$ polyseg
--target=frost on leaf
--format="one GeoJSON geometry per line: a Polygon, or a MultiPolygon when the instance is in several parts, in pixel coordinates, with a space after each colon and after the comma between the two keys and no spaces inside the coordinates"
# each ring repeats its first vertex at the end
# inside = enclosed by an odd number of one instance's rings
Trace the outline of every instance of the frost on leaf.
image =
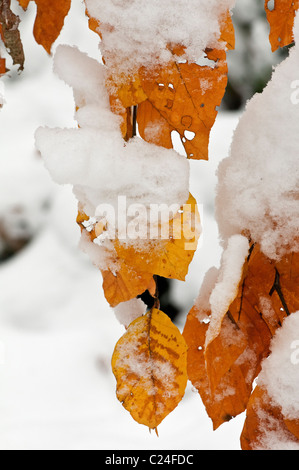
{"type": "Polygon", "coordinates": [[[187,383],[186,361],[187,349],[185,342],[179,330],[164,313],[156,309],[152,309],[148,313],[132,322],[125,334],[116,345],[112,360],[112,369],[117,381],[117,397],[123,405],[137,422],[147,426],[151,429],[155,429],[170,412],[174,410],[183,397],[187,383]]]}
{"type": "MultiPolygon", "coordinates": [[[[22,44],[20,36],[19,27],[20,20],[18,16],[14,14],[11,10],[11,0],[0,0],[0,36],[5,46],[13,61],[13,65],[19,65],[19,70],[23,70],[25,58],[22,44]]],[[[0,75],[5,73],[5,60],[0,58],[0,75]]]]}
{"type": "MultiPolygon", "coordinates": [[[[50,54],[52,45],[58,37],[63,27],[65,18],[70,10],[71,0],[34,0],[37,6],[37,14],[34,27],[34,36],[38,44],[42,45],[46,51],[50,54]]],[[[19,0],[20,5],[25,9],[28,7],[30,0],[19,0]]]]}
{"type": "Polygon", "coordinates": [[[279,47],[283,47],[288,45],[294,42],[294,37],[293,32],[294,22],[296,11],[299,7],[299,0],[274,0],[274,7],[273,4],[273,0],[265,0],[265,7],[268,21],[270,25],[270,35],[269,37],[271,45],[272,51],[276,51],[279,47]]]}
{"type": "Polygon", "coordinates": [[[271,341],[270,349],[271,353],[263,362],[262,369],[257,381],[257,385],[248,404],[245,423],[241,438],[242,448],[246,450],[256,450],[260,448],[277,450],[299,450],[299,405],[298,386],[299,380],[298,357],[298,342],[299,310],[288,316],[284,321],[282,327],[277,330],[271,341]]]}

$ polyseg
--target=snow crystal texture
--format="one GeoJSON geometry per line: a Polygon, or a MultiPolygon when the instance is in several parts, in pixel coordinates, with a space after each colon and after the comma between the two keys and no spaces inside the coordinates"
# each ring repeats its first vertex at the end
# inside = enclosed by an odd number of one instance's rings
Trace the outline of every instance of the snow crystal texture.
{"type": "Polygon", "coordinates": [[[169,46],[178,44],[186,47],[186,58],[191,61],[195,61],[201,57],[203,51],[208,47],[213,48],[216,44],[220,36],[220,29],[223,18],[234,5],[236,0],[175,0],[124,0],[86,0],[87,9],[90,16],[97,19],[101,23],[100,30],[102,36],[101,49],[103,55],[108,66],[117,65],[118,70],[125,73],[134,71],[141,66],[157,63],[162,64],[168,62],[172,57],[169,46]]]}

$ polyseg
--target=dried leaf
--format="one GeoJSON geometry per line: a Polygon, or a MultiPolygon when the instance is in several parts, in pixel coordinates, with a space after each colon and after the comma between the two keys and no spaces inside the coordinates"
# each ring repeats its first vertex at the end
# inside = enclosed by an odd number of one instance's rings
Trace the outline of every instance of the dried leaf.
{"type": "Polygon", "coordinates": [[[235,33],[234,26],[230,12],[228,12],[226,16],[224,16],[222,23],[222,27],[221,32],[220,41],[224,42],[228,50],[232,50],[235,49],[235,33]]]}
{"type": "Polygon", "coordinates": [[[294,419],[292,420],[288,419],[284,419],[284,422],[287,428],[293,435],[298,441],[299,444],[299,417],[298,419],[294,419]]]}
{"type": "Polygon", "coordinates": [[[274,4],[274,8],[269,7],[271,2],[269,0],[265,0],[265,9],[267,14],[267,18],[270,25],[270,37],[269,35],[272,51],[274,52],[280,47],[286,46],[294,42],[293,32],[294,22],[296,11],[299,7],[299,0],[275,0],[274,4]]]}
{"type": "MultiPolygon", "coordinates": [[[[145,292],[151,283],[154,275],[176,279],[184,281],[198,244],[200,233],[200,217],[195,199],[190,195],[187,202],[171,221],[157,226],[157,239],[148,238],[136,245],[135,242],[115,240],[113,242],[115,253],[115,258],[121,266],[113,271],[107,270],[103,271],[103,287],[106,299],[113,308],[122,302],[130,300],[145,292]]],[[[77,219],[82,231],[86,230],[82,223],[85,219],[86,215],[80,212],[77,219]]],[[[99,235],[95,230],[87,232],[91,242],[99,235]]]]}
{"type": "Polygon", "coordinates": [[[6,73],[6,63],[5,59],[4,59],[0,57],[0,76],[6,73]]]}
{"type": "MultiPolygon", "coordinates": [[[[14,65],[19,65],[19,70],[23,70],[24,66],[25,59],[24,52],[21,40],[19,29],[20,20],[18,16],[14,14],[11,10],[11,0],[0,0],[0,34],[4,44],[8,52],[12,58],[14,65]]],[[[5,63],[3,59],[1,59],[0,70],[0,74],[5,73],[5,63]]]]}
{"type": "MultiPolygon", "coordinates": [[[[63,27],[65,18],[70,10],[71,0],[51,0],[50,2],[47,0],[34,0],[37,6],[37,14],[34,27],[34,36],[38,44],[42,45],[49,54],[51,53],[51,47],[58,37],[63,27]]],[[[23,9],[27,9],[28,5],[31,0],[18,0],[23,9]]]]}
{"type": "Polygon", "coordinates": [[[284,436],[287,441],[299,444],[298,429],[298,422],[290,422],[285,421],[279,407],[274,405],[264,388],[257,386],[252,395],[248,404],[244,426],[241,436],[241,444],[242,450],[262,450],[267,448],[267,442],[269,442],[269,437],[273,433],[279,433],[280,436],[284,436]]]}
{"type": "Polygon", "coordinates": [[[219,334],[210,342],[206,342],[211,312],[208,308],[200,309],[200,299],[188,315],[184,335],[189,348],[188,357],[188,373],[190,379],[201,395],[210,416],[216,428],[231,417],[235,416],[245,410],[251,394],[253,381],[260,372],[262,360],[270,353],[270,341],[275,332],[290,313],[299,310],[299,254],[291,253],[277,263],[267,258],[260,250],[258,245],[252,245],[249,257],[244,265],[242,277],[239,284],[238,294],[231,304],[223,321],[219,334]]]}
{"type": "Polygon", "coordinates": [[[155,139],[156,144],[163,145],[166,135],[169,142],[173,130],[177,131],[185,148],[188,158],[197,159],[208,159],[208,149],[210,132],[217,115],[217,108],[221,103],[227,84],[227,72],[226,53],[222,50],[213,50],[206,53],[207,59],[211,61],[212,66],[203,66],[195,64],[173,62],[166,67],[157,67],[151,70],[142,69],[140,72],[142,88],[147,96],[148,102],[147,108],[139,107],[137,113],[137,121],[143,123],[143,137],[151,143],[151,130],[155,128],[157,137],[161,126],[162,131],[162,140],[155,139]],[[150,109],[150,105],[156,110],[155,114],[144,114],[144,111],[150,109]]]}
{"type": "Polygon", "coordinates": [[[183,397],[187,383],[186,360],[187,350],[185,342],[179,330],[164,313],[156,309],[152,309],[148,313],[134,321],[116,345],[112,360],[112,369],[117,381],[117,396],[120,401],[138,423],[145,425],[154,430],[170,412],[174,410],[183,397]]]}
{"type": "Polygon", "coordinates": [[[211,376],[208,376],[205,345],[205,339],[209,324],[209,313],[194,308],[189,312],[183,335],[188,345],[188,377],[200,394],[208,414],[212,420],[214,429],[217,429],[220,425],[243,412],[246,408],[247,403],[251,393],[251,381],[253,373],[251,365],[246,362],[246,337],[239,327],[227,316],[223,321],[223,329],[208,351],[210,371],[211,376]],[[214,371],[211,371],[211,363],[214,364],[214,371]],[[222,374],[220,378],[220,369],[222,374]]]}

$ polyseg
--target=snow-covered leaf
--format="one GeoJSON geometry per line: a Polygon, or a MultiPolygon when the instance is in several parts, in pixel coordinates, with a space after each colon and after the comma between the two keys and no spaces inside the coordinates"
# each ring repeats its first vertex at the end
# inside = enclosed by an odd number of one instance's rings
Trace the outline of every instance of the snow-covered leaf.
{"type": "Polygon", "coordinates": [[[179,330],[164,313],[156,309],[152,309],[148,313],[132,322],[125,334],[116,345],[112,360],[112,368],[117,381],[117,397],[123,405],[137,422],[155,430],[166,416],[173,411],[184,396],[187,380],[186,362],[187,348],[184,340],[179,330]]]}

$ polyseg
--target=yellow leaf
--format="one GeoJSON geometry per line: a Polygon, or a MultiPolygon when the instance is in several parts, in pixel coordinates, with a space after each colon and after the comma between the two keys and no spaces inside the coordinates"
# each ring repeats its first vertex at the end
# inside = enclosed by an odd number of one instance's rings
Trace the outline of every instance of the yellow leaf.
{"type": "Polygon", "coordinates": [[[116,345],[112,360],[112,369],[117,381],[117,397],[123,405],[137,422],[147,426],[151,429],[155,429],[170,412],[174,410],[183,397],[187,383],[186,361],[187,349],[185,342],[179,330],[164,313],[156,309],[152,309],[145,315],[132,322],[125,334],[116,345]]]}

